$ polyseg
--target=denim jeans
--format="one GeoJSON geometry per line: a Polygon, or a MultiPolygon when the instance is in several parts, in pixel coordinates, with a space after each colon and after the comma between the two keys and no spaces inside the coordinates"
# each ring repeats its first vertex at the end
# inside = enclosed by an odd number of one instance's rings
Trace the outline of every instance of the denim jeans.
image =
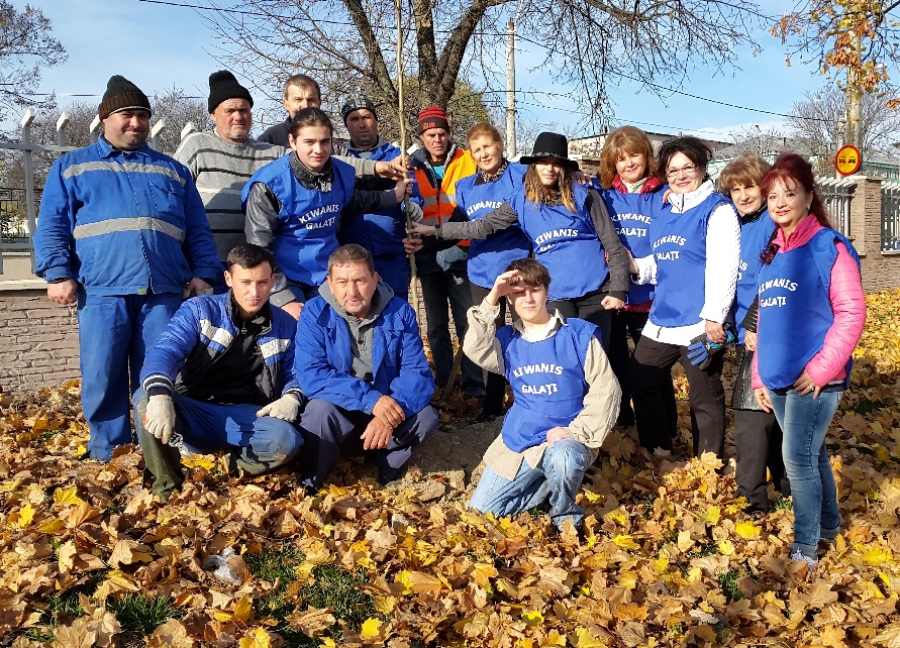
{"type": "Polygon", "coordinates": [[[783,451],[784,461],[793,499],[794,527],[794,539],[791,546],[791,554],[799,550],[806,556],[815,557],[819,539],[833,540],[837,536],[841,522],[838,506],[836,486],[828,456],[825,441],[826,431],[840,403],[842,391],[822,391],[815,400],[812,393],[802,396],[793,389],[768,391],[776,418],[783,431],[783,451]]]}
{"type": "Polygon", "coordinates": [[[582,526],[583,510],[577,505],[575,500],[587,469],[591,464],[591,456],[587,447],[573,439],[562,439],[547,446],[538,468],[533,468],[523,459],[515,478],[511,481],[501,476],[489,467],[485,468],[468,506],[484,513],[491,513],[498,517],[510,516],[537,507],[549,499],[551,520],[561,530],[565,519],[571,519],[576,528],[582,526]]]}
{"type": "MultiPolygon", "coordinates": [[[[269,416],[257,417],[258,405],[242,404],[224,405],[194,400],[184,395],[175,393],[172,398],[176,416],[175,430],[182,435],[188,451],[207,454],[224,450],[230,450],[233,464],[251,475],[258,475],[278,468],[290,462],[298,453],[304,441],[292,422],[269,416]]],[[[155,477],[152,492],[166,496],[184,482],[179,449],[163,443],[144,429],[143,420],[148,402],[148,397],[142,388],[135,393],[134,400],[135,415],[134,420],[137,436],[145,458],[146,470],[155,477]]]]}

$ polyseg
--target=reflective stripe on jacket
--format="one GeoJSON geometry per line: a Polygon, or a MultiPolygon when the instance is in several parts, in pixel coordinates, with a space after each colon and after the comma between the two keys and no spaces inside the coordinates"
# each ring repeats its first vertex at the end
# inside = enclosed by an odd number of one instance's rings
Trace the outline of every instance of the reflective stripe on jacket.
{"type": "Polygon", "coordinates": [[[118,150],[101,138],[98,142],[60,157],[51,167],[42,197],[38,228],[35,233],[36,274],[49,280],[76,278],[89,294],[114,295],[179,292],[193,276],[212,280],[223,273],[202,202],[188,169],[170,157],[144,146],[134,151],[118,150]]]}
{"type": "MultiPolygon", "coordinates": [[[[231,294],[230,289],[226,294],[191,298],[182,304],[155,345],[148,351],[141,372],[141,383],[145,390],[159,385],[174,393],[177,376],[187,364],[191,375],[198,380],[214,370],[216,362],[227,350],[238,333],[232,317],[231,294]]],[[[294,340],[296,321],[284,311],[272,304],[271,309],[271,327],[260,332],[257,340],[264,363],[265,379],[262,383],[263,390],[271,401],[288,392],[300,392],[294,373],[294,340]]]]}

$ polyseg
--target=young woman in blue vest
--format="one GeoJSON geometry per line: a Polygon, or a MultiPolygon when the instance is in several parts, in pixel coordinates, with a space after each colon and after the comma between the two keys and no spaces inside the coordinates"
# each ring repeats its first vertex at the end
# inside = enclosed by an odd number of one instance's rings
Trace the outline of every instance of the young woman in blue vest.
{"type": "Polygon", "coordinates": [[[644,448],[672,449],[667,412],[663,398],[675,362],[681,360],[688,380],[694,455],[711,452],[723,458],[725,422],[725,396],[721,376],[724,353],[713,353],[703,362],[689,355],[689,346],[702,341],[704,352],[710,345],[726,343],[725,325],[734,299],[740,249],[740,226],[734,207],[728,199],[717,193],[705,170],[712,154],[703,142],[692,136],[665,141],[657,154],[659,174],[668,180],[671,191],[649,225],[650,254],[634,260],[632,268],[637,284],[655,283],[654,300],[645,326],[630,363],[629,376],[640,442],[644,448]]]}
{"type": "Polygon", "coordinates": [[[592,464],[605,437],[614,424],[618,412],[620,390],[599,340],[597,326],[580,319],[563,317],[559,311],[548,311],[548,290],[552,280],[546,268],[533,258],[516,260],[497,279],[485,299],[469,311],[464,351],[475,363],[489,371],[507,376],[515,398],[503,424],[500,434],[484,455],[485,468],[468,507],[499,516],[510,516],[535,507],[549,500],[551,521],[562,531],[567,520],[580,529],[584,511],[575,503],[586,469],[592,464]],[[508,299],[519,317],[513,325],[498,328],[496,320],[501,300],[508,299]]]}
{"type": "MultiPolygon", "coordinates": [[[[649,224],[657,210],[662,184],[656,175],[655,161],[651,142],[643,131],[633,126],[622,126],[608,135],[600,155],[599,183],[604,201],[621,242],[633,257],[644,257],[651,253],[649,238],[649,224]]],[[[610,342],[607,352],[610,363],[622,389],[622,399],[617,424],[623,426],[633,426],[635,422],[627,376],[629,359],[628,333],[636,345],[646,324],[654,294],[653,284],[639,285],[632,283],[624,307],[612,313],[610,342]]],[[[674,385],[670,379],[662,385],[663,402],[667,408],[670,436],[676,436],[678,431],[677,412],[674,385]]]]}
{"type": "Polygon", "coordinates": [[[291,125],[289,137],[292,153],[259,169],[244,186],[242,195],[247,241],[273,251],[278,265],[276,283],[269,300],[298,319],[303,303],[318,295],[318,288],[326,278],[328,257],[339,247],[336,235],[342,215],[373,213],[394,207],[400,203],[409,186],[409,180],[398,181],[394,191],[355,191],[354,169],[348,164],[332,158],[332,125],[328,116],[317,108],[306,108],[296,113],[291,125]]]}
{"type": "Polygon", "coordinates": [[[825,209],[815,189],[812,167],[796,154],[782,154],[761,181],[770,216],[777,226],[775,237],[764,250],[758,281],[757,351],[753,361],[753,386],[759,407],[774,413],[784,433],[783,453],[793,499],[794,527],[791,558],[815,567],[819,541],[832,542],[839,532],[841,523],[835,483],[825,441],[826,432],[849,381],[853,352],[861,336],[867,315],[858,257],[850,241],[831,228],[825,209]]]}
{"type": "Polygon", "coordinates": [[[622,308],[630,285],[628,254],[619,239],[602,198],[595,190],[580,185],[576,180],[578,163],[568,159],[568,144],[565,136],[553,133],[541,133],[536,140],[533,154],[520,160],[528,166],[522,186],[509,201],[478,219],[465,222],[446,222],[437,227],[416,224],[411,232],[446,239],[480,239],[518,224],[531,241],[535,258],[546,266],[553,280],[550,290],[548,308],[559,311],[565,317],[579,317],[599,327],[604,345],[608,345],[610,330],[610,311],[622,308]]]}
{"type": "Polygon", "coordinates": [[[746,499],[751,513],[765,513],[769,511],[767,471],[771,473],[775,489],[785,496],[790,496],[789,481],[786,476],[782,453],[782,432],[774,415],[761,409],[756,401],[751,384],[751,367],[756,345],[756,331],[745,328],[743,322],[757,295],[757,276],[762,263],[759,252],[768,245],[775,231],[775,224],[769,216],[760,183],[771,165],[757,155],[744,153],[723,169],[719,177],[719,190],[723,195],[730,196],[739,214],[741,223],[741,249],[734,310],[737,335],[736,345],[738,374],[734,387],[732,403],[737,464],[735,477],[738,485],[736,493],[746,499]]]}

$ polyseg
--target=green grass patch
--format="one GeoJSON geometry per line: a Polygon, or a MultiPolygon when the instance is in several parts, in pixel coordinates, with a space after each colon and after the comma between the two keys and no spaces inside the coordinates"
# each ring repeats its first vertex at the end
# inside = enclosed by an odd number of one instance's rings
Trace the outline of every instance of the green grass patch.
{"type": "Polygon", "coordinates": [[[772,505],[771,510],[774,511],[792,511],[792,501],[790,498],[782,496],[776,501],[772,505]]]}
{"type": "MultiPolygon", "coordinates": [[[[330,608],[335,618],[350,630],[357,631],[368,617],[380,617],[375,608],[371,597],[360,591],[359,586],[368,580],[363,569],[355,573],[348,572],[334,565],[318,565],[311,571],[316,581],[297,590],[289,586],[296,581],[296,569],[304,560],[303,554],[293,545],[287,544],[279,548],[267,548],[258,554],[244,556],[245,560],[253,575],[270,582],[279,582],[279,588],[256,603],[259,616],[269,616],[281,622],[271,629],[282,637],[287,648],[316,648],[321,645],[321,640],[308,637],[301,632],[293,630],[284,619],[296,610],[304,611],[309,607],[330,608]]],[[[339,642],[341,636],[341,624],[337,623],[325,633],[339,642]]]]}
{"type": "Polygon", "coordinates": [[[864,415],[873,411],[881,410],[889,406],[881,401],[862,400],[853,406],[850,411],[864,415]]]}
{"type": "Polygon", "coordinates": [[[744,597],[738,585],[738,580],[742,574],[736,570],[730,569],[717,575],[719,585],[723,592],[729,602],[741,600],[744,597]]]}
{"type": "Polygon", "coordinates": [[[184,611],[172,605],[169,597],[128,594],[120,599],[108,599],[107,608],[114,613],[124,633],[139,633],[143,636],[151,635],[157,628],[171,618],[180,619],[184,617],[184,611]]]}

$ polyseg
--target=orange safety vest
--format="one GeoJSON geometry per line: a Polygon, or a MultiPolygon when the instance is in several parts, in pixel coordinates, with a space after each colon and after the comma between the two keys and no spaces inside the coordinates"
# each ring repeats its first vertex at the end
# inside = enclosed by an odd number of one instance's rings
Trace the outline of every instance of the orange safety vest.
{"type": "MultiPolygon", "coordinates": [[[[428,172],[420,167],[415,167],[415,178],[418,186],[418,190],[423,199],[423,216],[422,223],[428,225],[437,225],[442,224],[443,220],[450,218],[456,206],[455,191],[455,185],[458,180],[473,175],[477,172],[476,164],[468,151],[457,148],[452,159],[446,162],[444,176],[439,186],[435,187],[431,185],[428,172]]],[[[468,245],[467,241],[461,244],[468,245]]]]}

